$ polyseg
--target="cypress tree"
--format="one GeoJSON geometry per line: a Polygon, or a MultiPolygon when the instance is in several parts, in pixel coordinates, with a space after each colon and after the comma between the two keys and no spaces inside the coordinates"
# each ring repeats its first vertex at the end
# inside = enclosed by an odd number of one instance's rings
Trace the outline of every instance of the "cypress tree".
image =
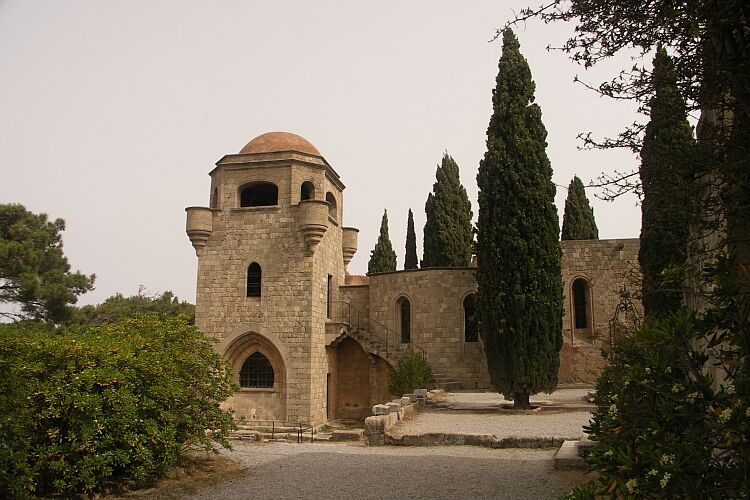
{"type": "Polygon", "coordinates": [[[384,210],[384,214],[381,222],[380,233],[377,243],[371,253],[370,259],[368,263],[368,275],[376,273],[389,272],[396,271],[396,254],[392,247],[389,236],[387,210],[384,210]]]}
{"type": "Polygon", "coordinates": [[[460,182],[458,166],[451,156],[445,153],[436,172],[436,181],[433,186],[433,192],[428,194],[425,210],[427,218],[424,229],[422,267],[465,267],[470,265],[472,253],[472,217],[471,204],[465,189],[460,182]]]}
{"type": "Polygon", "coordinates": [[[405,250],[404,270],[415,269],[418,267],[418,261],[416,251],[416,240],[413,216],[411,209],[409,209],[408,214],[407,228],[405,250]]]}
{"type": "Polygon", "coordinates": [[[676,279],[667,280],[661,273],[673,266],[681,266],[685,263],[691,214],[689,207],[692,157],[694,150],[693,130],[686,118],[686,105],[676,85],[676,77],[672,61],[663,48],[659,47],[655,56],[652,80],[655,93],[650,103],[650,120],[647,125],[642,148],[640,174],[643,192],[639,261],[643,276],[642,286],[644,311],[648,319],[659,317],[680,308],[682,296],[681,283],[676,279]]]}
{"type": "Polygon", "coordinates": [[[478,309],[480,333],[483,341],[492,383],[505,396],[514,399],[515,408],[528,408],[529,395],[542,391],[551,392],[556,387],[562,336],[562,302],[561,251],[558,238],[559,219],[554,205],[555,187],[552,181],[552,170],[545,151],[547,133],[541,119],[540,107],[533,103],[535,87],[528,64],[520,52],[519,41],[510,29],[503,31],[503,48],[493,96],[493,111],[487,131],[487,149],[478,171],[479,203],[477,253],[478,309]]]}
{"type": "Polygon", "coordinates": [[[561,238],[563,240],[581,240],[598,239],[598,229],[595,222],[593,211],[586,195],[584,186],[581,180],[575,175],[569,184],[567,199],[566,197],[561,238]]]}

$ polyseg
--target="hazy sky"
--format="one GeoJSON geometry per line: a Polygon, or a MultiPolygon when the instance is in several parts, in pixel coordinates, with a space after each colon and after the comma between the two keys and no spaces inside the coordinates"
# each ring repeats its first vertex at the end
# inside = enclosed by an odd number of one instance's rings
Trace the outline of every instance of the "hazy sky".
{"type": "MultiPolygon", "coordinates": [[[[364,274],[377,236],[383,208],[388,209],[391,238],[402,268],[408,207],[414,211],[420,258],[425,201],[444,150],[458,162],[477,219],[476,173],[482,157],[501,42],[487,43],[493,33],[527,1],[380,1],[122,1],[0,0],[0,203],[19,202],[31,210],[66,219],[63,248],[74,269],[97,274],[96,290],[82,297],[80,303],[96,303],[117,292],[135,294],[141,284],[154,293],[172,289],[179,297],[194,302],[197,259],[184,231],[185,207],[209,203],[209,172],[223,155],[238,152],[250,139],[265,132],[283,130],[304,136],[319,149],[344,181],[344,224],[360,228],[358,253],[348,267],[351,274],[364,274]]],[[[575,74],[595,83],[607,72],[587,73],[559,52],[546,52],[545,47],[563,43],[571,27],[531,23],[516,30],[537,86],[536,95],[548,133],[548,150],[557,184],[566,186],[575,173],[587,183],[602,171],[633,169],[638,159],[629,153],[578,151],[577,133],[591,130],[600,135],[613,134],[635,118],[632,106],[603,99],[573,82],[575,74]]],[[[589,192],[602,238],[638,237],[641,212],[633,196],[612,204],[599,201],[589,192]]],[[[561,219],[566,190],[558,187],[557,204],[561,219]]]]}

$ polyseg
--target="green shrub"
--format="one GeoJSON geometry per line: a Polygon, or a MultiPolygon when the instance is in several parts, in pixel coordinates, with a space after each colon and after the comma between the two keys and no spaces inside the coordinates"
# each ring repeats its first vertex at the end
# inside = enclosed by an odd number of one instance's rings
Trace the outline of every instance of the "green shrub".
{"type": "Polygon", "coordinates": [[[597,472],[596,489],[599,495],[630,498],[744,498],[750,485],[750,376],[748,364],[750,341],[747,300],[731,280],[721,279],[716,284],[713,307],[700,314],[682,310],[644,327],[631,339],[622,341],[612,352],[609,366],[598,380],[595,400],[597,407],[587,432],[599,443],[587,459],[592,470],[597,472]],[[720,381],[713,380],[710,369],[715,369],[720,381]]]}
{"type": "Polygon", "coordinates": [[[388,382],[388,388],[390,393],[396,396],[412,393],[415,389],[422,388],[427,388],[432,382],[432,372],[431,368],[421,355],[413,352],[406,352],[400,357],[396,367],[390,374],[388,382]]]}
{"type": "Polygon", "coordinates": [[[88,493],[102,489],[112,482],[143,484],[171,467],[185,447],[196,445],[212,450],[214,441],[228,448],[226,436],[232,425],[231,415],[221,410],[218,405],[233,392],[229,372],[206,338],[183,317],[160,318],[155,315],[144,315],[100,327],[83,328],[58,334],[30,332],[14,325],[6,326],[0,336],[0,432],[4,437],[0,449],[0,496],[16,497],[61,494],[88,493]],[[208,437],[205,432],[208,428],[214,431],[208,437]]]}

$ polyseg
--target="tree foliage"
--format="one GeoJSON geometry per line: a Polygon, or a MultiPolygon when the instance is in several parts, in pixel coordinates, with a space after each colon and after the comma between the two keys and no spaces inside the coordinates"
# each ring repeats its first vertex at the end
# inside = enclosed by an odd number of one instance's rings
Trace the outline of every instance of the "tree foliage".
{"type": "Polygon", "coordinates": [[[87,276],[77,272],[71,272],[67,258],[63,254],[61,233],[65,228],[65,222],[61,219],[50,222],[46,214],[33,214],[19,204],[0,204],[0,301],[20,307],[20,311],[0,311],[0,315],[14,320],[29,319],[59,323],[67,318],[71,311],[70,305],[75,303],[78,295],[93,289],[95,275],[87,276]]]}
{"type": "Polygon", "coordinates": [[[710,308],[698,313],[684,310],[671,313],[646,325],[632,338],[618,344],[610,357],[610,363],[598,381],[595,401],[597,405],[592,421],[587,431],[598,444],[588,459],[591,468],[599,474],[595,482],[599,493],[618,497],[657,498],[744,498],[750,489],[750,442],[746,439],[750,432],[750,378],[749,355],[750,323],[747,317],[747,300],[741,293],[738,281],[727,277],[731,259],[721,259],[718,266],[708,270],[708,280],[714,284],[710,308]],[[705,346],[711,347],[711,358],[705,346]]]}
{"type": "Polygon", "coordinates": [[[593,210],[586,195],[584,186],[581,180],[575,175],[569,185],[565,205],[561,236],[561,240],[590,240],[599,238],[598,231],[594,217],[593,210]]]}
{"type": "Polygon", "coordinates": [[[470,265],[472,253],[472,217],[471,204],[465,189],[460,182],[458,166],[451,156],[445,153],[436,172],[436,181],[433,185],[433,191],[429,195],[425,206],[426,218],[423,241],[423,259],[420,267],[465,267],[470,265]]]}
{"type": "Polygon", "coordinates": [[[401,355],[398,361],[396,368],[390,373],[388,381],[388,388],[390,393],[395,396],[400,396],[406,394],[411,394],[416,389],[423,389],[431,387],[433,379],[432,369],[425,359],[419,354],[408,351],[401,355]]]}
{"type": "MultiPolygon", "coordinates": [[[[715,110],[734,119],[724,122],[729,129],[724,136],[737,145],[748,143],[747,126],[750,109],[750,49],[750,7],[745,0],[700,0],[692,2],[675,2],[668,0],[654,0],[646,3],[629,0],[552,0],[538,7],[524,9],[507,26],[536,18],[546,23],[561,21],[572,22],[575,26],[574,34],[561,47],[575,62],[589,68],[622,52],[636,50],[644,57],[660,45],[665,47],[673,60],[676,86],[686,102],[688,112],[700,110],[715,110]]],[[[610,79],[599,84],[586,84],[603,95],[619,99],[634,100],[647,115],[654,88],[651,68],[637,60],[632,67],[624,69],[610,79]]],[[[637,154],[641,149],[645,124],[637,121],[614,138],[597,139],[588,134],[581,134],[587,147],[625,147],[637,154]]],[[[612,198],[627,192],[641,192],[638,171],[604,173],[597,184],[604,187],[604,198],[612,198]]],[[[730,176],[741,176],[743,169],[737,168],[730,176]]]]}
{"type": "Polygon", "coordinates": [[[413,214],[410,208],[408,214],[406,239],[405,248],[404,270],[415,269],[418,267],[418,260],[416,250],[416,239],[413,214]]]}
{"type": "Polygon", "coordinates": [[[558,239],[558,218],[554,203],[555,187],[551,180],[552,170],[546,154],[546,134],[539,106],[533,103],[535,86],[527,62],[521,54],[518,40],[510,29],[503,34],[503,50],[493,96],[493,111],[487,131],[487,151],[481,161],[477,178],[479,189],[479,207],[477,253],[478,308],[480,331],[484,344],[492,383],[505,396],[515,399],[517,407],[528,407],[528,395],[543,391],[551,392],[556,385],[562,339],[562,305],[561,252],[558,239]]]}
{"type": "Polygon", "coordinates": [[[650,107],[650,120],[647,126],[641,156],[640,175],[643,193],[639,261],[642,274],[642,300],[646,317],[658,317],[679,309],[682,301],[682,288],[679,280],[665,278],[663,273],[671,268],[685,265],[691,216],[691,186],[694,168],[694,143],[692,129],[686,118],[685,103],[677,89],[671,60],[664,49],[660,47],[654,59],[653,84],[655,91],[650,107]]]}
{"type": "Polygon", "coordinates": [[[368,263],[368,275],[378,273],[389,272],[396,271],[397,264],[395,251],[393,250],[389,235],[387,211],[385,209],[381,224],[379,238],[374,248],[371,252],[370,259],[368,263]]]}
{"type": "Polygon", "coordinates": [[[216,442],[228,448],[226,437],[232,423],[232,415],[221,410],[219,404],[231,395],[233,387],[228,369],[205,337],[183,317],[160,318],[155,315],[140,315],[114,324],[65,330],[53,334],[36,331],[45,325],[23,324],[0,325],[0,431],[4,437],[0,450],[0,495],[10,498],[34,496],[90,494],[116,483],[143,484],[173,466],[184,448],[195,445],[211,450],[216,442]]]}
{"type": "Polygon", "coordinates": [[[195,312],[195,306],[185,301],[181,301],[170,291],[164,292],[160,295],[156,294],[148,294],[142,286],[136,295],[125,297],[119,293],[110,297],[100,304],[96,305],[88,305],[75,309],[68,323],[96,326],[109,323],[114,323],[138,314],[149,313],[154,313],[161,317],[185,315],[189,320],[190,324],[194,324],[195,312]]]}

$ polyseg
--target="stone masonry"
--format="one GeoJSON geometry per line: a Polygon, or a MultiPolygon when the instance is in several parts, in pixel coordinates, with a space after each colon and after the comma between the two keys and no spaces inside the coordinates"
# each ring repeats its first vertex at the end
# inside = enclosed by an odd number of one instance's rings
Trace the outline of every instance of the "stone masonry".
{"type": "MultiPolygon", "coordinates": [[[[228,361],[241,388],[224,403],[239,419],[305,422],[318,426],[330,418],[365,418],[375,403],[390,399],[386,378],[405,349],[423,353],[434,371],[467,388],[491,388],[481,341],[465,341],[464,299],[477,291],[473,268],[427,269],[378,274],[368,277],[347,275],[346,266],[356,250],[356,229],[342,227],[344,186],[339,177],[313,145],[297,135],[274,131],[251,140],[239,154],[225,155],[211,172],[210,207],[187,207],[187,231],[198,257],[196,324],[204,334],[217,338],[216,350],[228,361]],[[402,302],[409,301],[409,342],[401,342],[402,302]],[[254,263],[261,267],[259,294],[249,292],[250,267],[254,263]],[[256,194],[277,193],[269,199],[251,197],[256,194]],[[253,364],[259,355],[264,362],[253,364]]],[[[604,364],[599,351],[623,286],[631,286],[626,275],[637,266],[638,240],[562,241],[565,294],[564,345],[561,355],[560,382],[591,382],[604,364]],[[576,325],[575,314],[586,315],[585,326],[576,325]],[[571,288],[578,279],[578,297],[571,288]]]]}

